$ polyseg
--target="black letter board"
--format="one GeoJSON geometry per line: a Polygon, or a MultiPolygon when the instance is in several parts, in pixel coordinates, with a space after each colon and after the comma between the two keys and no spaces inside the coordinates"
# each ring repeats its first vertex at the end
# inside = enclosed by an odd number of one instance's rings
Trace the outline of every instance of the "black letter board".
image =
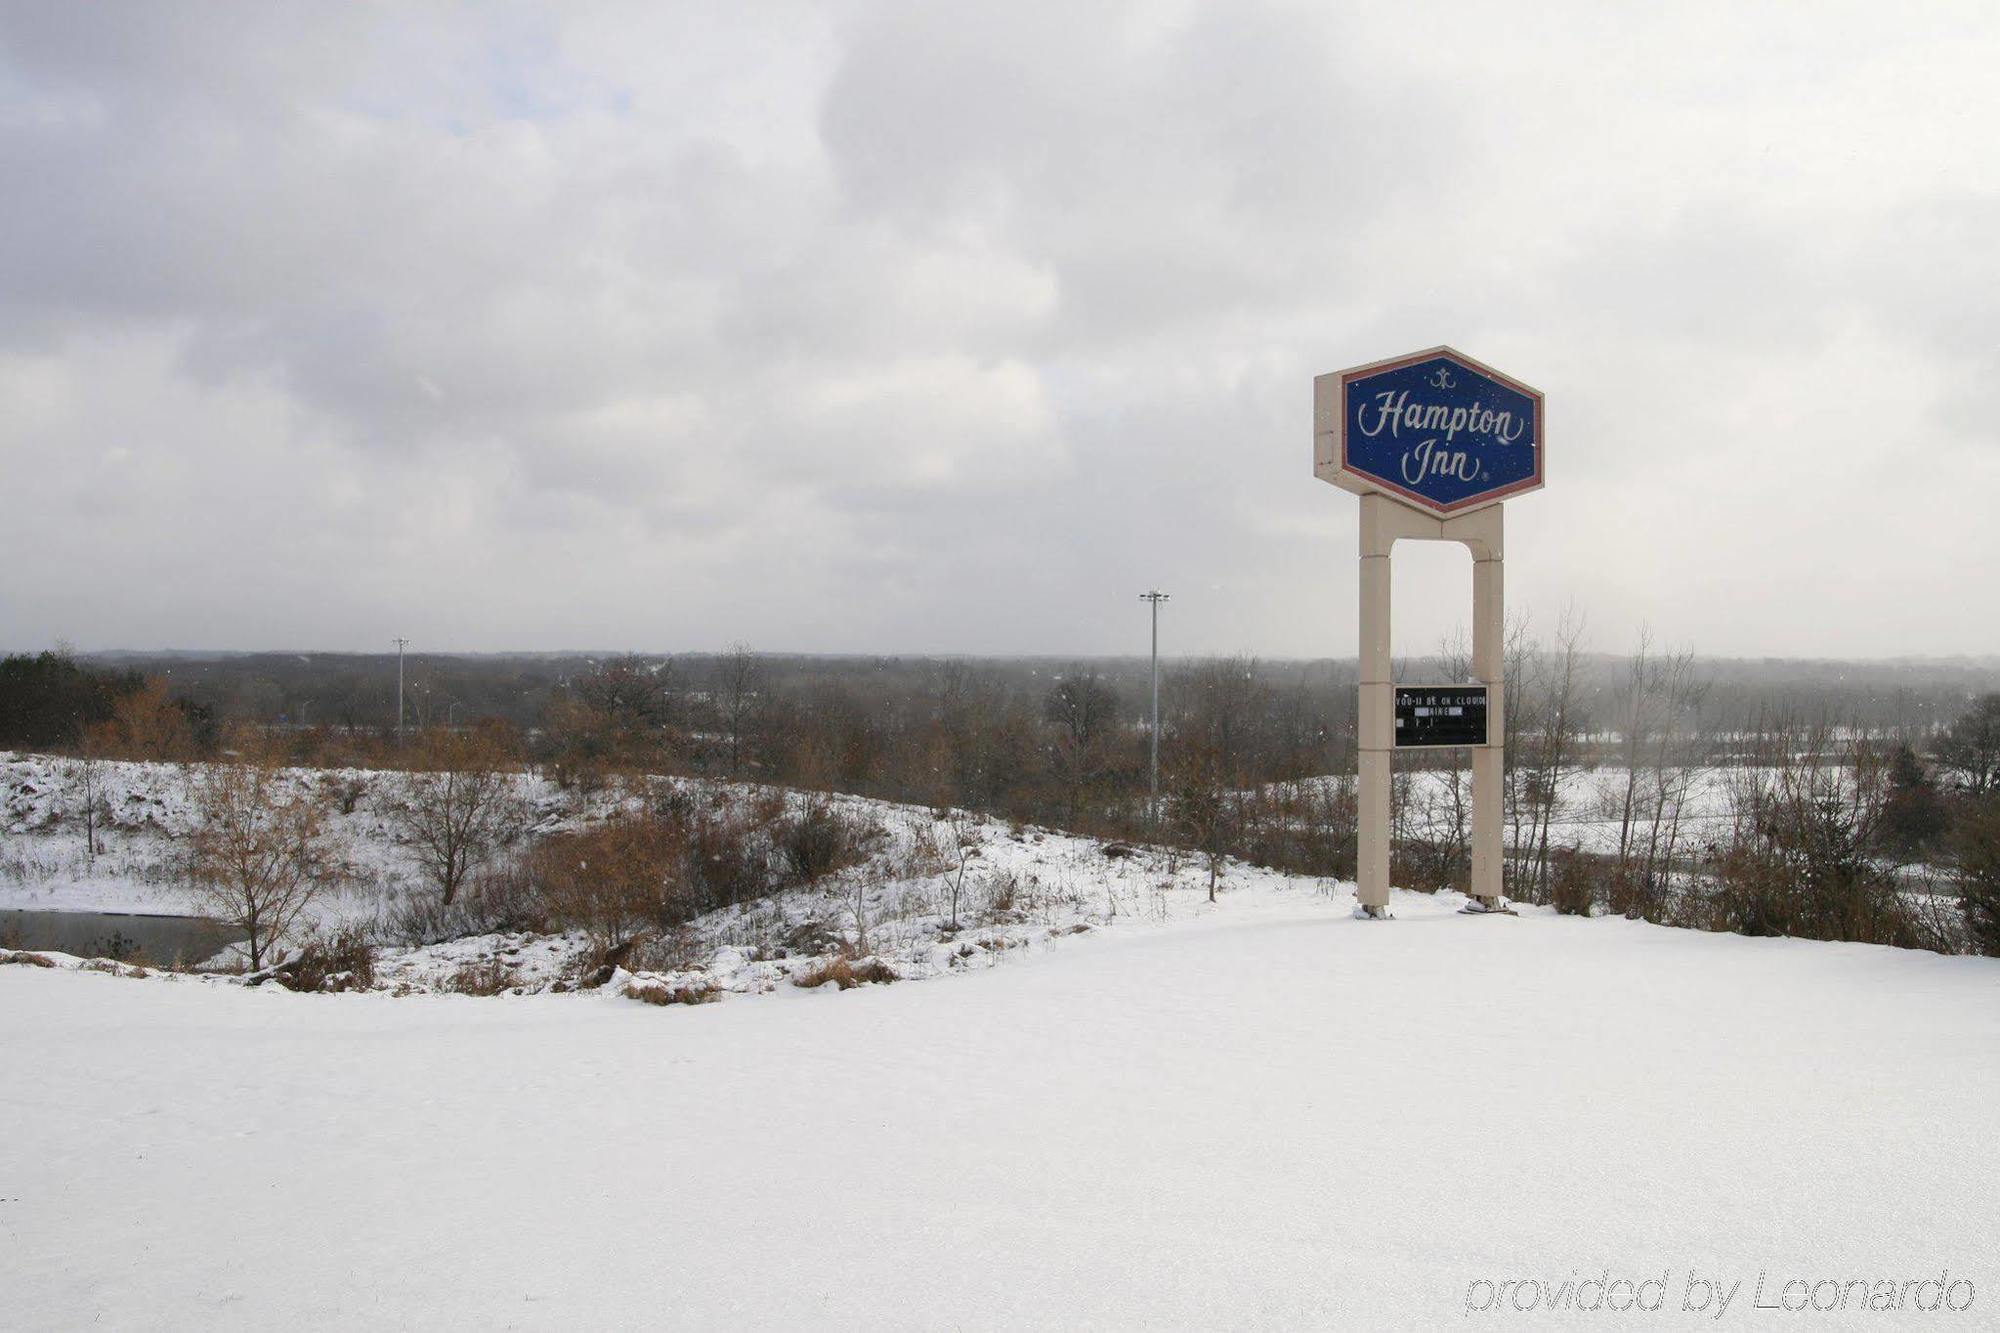
{"type": "Polygon", "coordinates": [[[1397,748],[1424,747],[1477,746],[1488,744],[1487,688],[1483,685],[1395,687],[1394,693],[1394,744],[1397,748]]]}

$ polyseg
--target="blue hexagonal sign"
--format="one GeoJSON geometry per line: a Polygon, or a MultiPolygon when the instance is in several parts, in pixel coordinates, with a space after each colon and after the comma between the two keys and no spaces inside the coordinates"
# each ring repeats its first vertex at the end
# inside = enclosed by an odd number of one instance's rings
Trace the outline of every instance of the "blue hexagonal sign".
{"type": "Polygon", "coordinates": [[[1315,475],[1356,493],[1383,493],[1430,513],[1450,516],[1542,487],[1545,474],[1544,394],[1446,346],[1315,378],[1315,475]]]}

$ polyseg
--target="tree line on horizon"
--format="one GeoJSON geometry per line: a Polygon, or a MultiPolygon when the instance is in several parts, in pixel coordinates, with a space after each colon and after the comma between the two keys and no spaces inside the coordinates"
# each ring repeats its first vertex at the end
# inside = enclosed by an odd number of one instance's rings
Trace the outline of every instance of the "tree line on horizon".
{"type": "MultiPolygon", "coordinates": [[[[1218,860],[1230,854],[1299,873],[1351,877],[1355,847],[1353,669],[1239,658],[1167,663],[1163,672],[1161,802],[1150,801],[1144,683],[1095,663],[843,661],[823,672],[742,650],[696,659],[613,658],[555,676],[530,726],[484,712],[412,717],[410,736],[478,727],[494,763],[538,765],[562,786],[589,790],[632,774],[668,773],[838,791],[939,808],[960,807],[1111,838],[1173,840],[1218,860]]],[[[1880,868],[1967,858],[1962,839],[2000,792],[2000,693],[1966,703],[1941,726],[1882,728],[1768,704],[1752,716],[1722,720],[1691,653],[1659,653],[1644,638],[1611,679],[1586,651],[1581,626],[1566,619],[1545,642],[1517,621],[1508,638],[1507,892],[1516,898],[1688,923],[1726,907],[1719,928],[1918,944],[1927,934],[1896,914],[1870,919],[1876,902],[1898,896],[1880,868]],[[1615,855],[1579,855],[1562,828],[1580,776],[1602,765],[1624,775],[1610,818],[1618,830],[1615,855]],[[1730,797],[1738,828],[1723,846],[1704,844],[1680,819],[1697,779],[1719,771],[1759,775],[1730,797]],[[1845,908],[1747,891],[1750,881],[1844,887],[1845,908]]],[[[410,767],[393,728],[235,717],[159,678],[48,653],[0,660],[0,746],[170,762],[216,756],[247,725],[301,767],[410,767]]],[[[1451,756],[1401,756],[1393,806],[1399,884],[1462,888],[1469,870],[1470,784],[1451,756]]],[[[1464,646],[1449,644],[1401,674],[1464,679],[1464,646]]]]}

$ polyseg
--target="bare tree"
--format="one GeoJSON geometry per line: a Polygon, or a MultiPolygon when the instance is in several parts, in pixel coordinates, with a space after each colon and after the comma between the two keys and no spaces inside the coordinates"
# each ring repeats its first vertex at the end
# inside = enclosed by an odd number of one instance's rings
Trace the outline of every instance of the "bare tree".
{"type": "Polygon", "coordinates": [[[1271,693],[1255,658],[1241,655],[1205,661],[1186,672],[1177,672],[1170,679],[1181,713],[1171,734],[1201,739],[1213,749],[1215,763],[1225,775],[1237,775],[1255,738],[1256,727],[1270,715],[1271,693]]]}
{"type": "Polygon", "coordinates": [[[716,700],[728,745],[729,771],[732,777],[740,775],[742,758],[749,734],[762,699],[762,666],[746,644],[734,644],[720,663],[720,677],[716,700]]]}
{"type": "Polygon", "coordinates": [[[1228,847],[1235,815],[1225,768],[1218,747],[1212,739],[1203,737],[1190,740],[1177,748],[1169,790],[1175,825],[1185,844],[1203,855],[1208,873],[1208,901],[1215,901],[1218,878],[1228,847]]]}
{"type": "Polygon", "coordinates": [[[1649,900],[1658,893],[1671,873],[1683,838],[1682,819],[1704,774],[1705,737],[1701,712],[1707,687],[1696,678],[1692,649],[1684,649],[1656,660],[1652,686],[1658,700],[1656,724],[1646,762],[1647,780],[1641,812],[1646,824],[1646,844],[1637,857],[1638,881],[1649,900]]]}
{"type": "Polygon", "coordinates": [[[1624,763],[1622,790],[1619,794],[1617,814],[1619,829],[1617,864],[1621,874],[1627,870],[1631,856],[1634,822],[1639,809],[1641,774],[1641,758],[1657,725],[1658,698],[1653,675],[1650,628],[1642,625],[1634,652],[1628,663],[1621,719],[1621,750],[1624,763]]]}
{"type": "Polygon", "coordinates": [[[1095,669],[1073,665],[1044,697],[1043,716],[1056,729],[1051,751],[1052,767],[1063,789],[1066,819],[1074,823],[1084,789],[1104,772],[1109,763],[1108,742],[1119,705],[1117,695],[1104,685],[1095,669]]]}
{"type": "Polygon", "coordinates": [[[1937,746],[1937,757],[1942,764],[1958,774],[1965,789],[1977,797],[2000,791],[2000,694],[1989,694],[1979,699],[1946,729],[1937,746]]]}
{"type": "Polygon", "coordinates": [[[948,928],[954,930],[960,929],[959,912],[964,883],[970,863],[979,854],[975,818],[967,811],[954,807],[943,811],[936,822],[935,837],[937,853],[946,867],[944,878],[950,906],[948,928]]]}
{"type": "Polygon", "coordinates": [[[874,884],[873,876],[859,873],[846,877],[838,890],[850,912],[854,923],[855,939],[854,949],[859,954],[867,954],[870,949],[868,934],[870,901],[874,884]]]}
{"type": "Polygon", "coordinates": [[[298,920],[334,872],[325,850],[319,804],[309,792],[285,793],[280,770],[268,756],[204,766],[193,779],[193,794],[198,823],[188,842],[187,870],[197,901],[214,916],[246,932],[252,969],[263,967],[266,953],[298,920]]]}
{"type": "Polygon", "coordinates": [[[2000,800],[1989,799],[1969,805],[1959,816],[1953,835],[1952,857],[1965,931],[1974,950],[1989,955],[2000,956],[2000,800]]]}
{"type": "Polygon", "coordinates": [[[82,823],[86,838],[87,863],[94,871],[94,860],[99,848],[99,830],[108,812],[103,788],[103,763],[101,746],[97,742],[92,730],[87,732],[76,756],[67,762],[68,775],[75,794],[75,813],[82,823]]]}
{"type": "Polygon", "coordinates": [[[1657,917],[1661,896],[1683,845],[1683,821],[1705,769],[1702,709],[1706,688],[1697,678],[1691,649],[1663,653],[1654,648],[1649,631],[1642,629],[1617,701],[1621,774],[1616,784],[1602,794],[1600,814],[1618,827],[1610,884],[1611,907],[1623,915],[1657,917]]]}
{"type": "MultiPolygon", "coordinates": [[[[1581,675],[1585,621],[1567,609],[1559,622],[1554,643],[1546,651],[1528,647],[1518,653],[1524,673],[1516,676],[1510,665],[1507,693],[1509,794],[1515,838],[1511,856],[1515,894],[1531,901],[1543,901],[1548,887],[1552,828],[1576,762],[1581,720],[1581,675]]],[[[1510,643],[1509,657],[1516,656],[1516,645],[1510,643]]]]}
{"type": "Polygon", "coordinates": [[[401,800],[394,805],[392,818],[401,841],[413,851],[427,879],[439,891],[443,905],[450,905],[471,873],[511,831],[519,817],[513,786],[513,769],[504,748],[486,732],[463,733],[435,731],[426,733],[413,757],[415,768],[402,779],[401,800]]]}
{"type": "Polygon", "coordinates": [[[1526,614],[1510,616],[1505,632],[1504,655],[1505,696],[1503,741],[1506,765],[1503,777],[1503,801],[1506,829],[1504,843],[1506,881],[1511,886],[1525,881],[1536,806],[1532,782],[1532,766],[1526,762],[1529,739],[1538,732],[1544,663],[1533,637],[1531,623],[1526,614]]]}

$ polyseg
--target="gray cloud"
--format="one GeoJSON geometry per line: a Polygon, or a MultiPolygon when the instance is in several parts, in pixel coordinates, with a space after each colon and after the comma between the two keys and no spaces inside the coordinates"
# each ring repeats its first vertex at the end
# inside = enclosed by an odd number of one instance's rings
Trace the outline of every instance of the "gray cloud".
{"type": "MultiPolygon", "coordinates": [[[[1996,363],[1994,18],[1982,7],[1918,7],[1887,31],[1860,6],[1768,9],[1220,4],[852,4],[20,7],[0,13],[0,176],[14,183],[0,262],[0,451],[13,553],[0,574],[0,644],[370,647],[399,632],[438,648],[597,646],[1094,652],[1139,644],[1138,589],[1170,586],[1176,648],[1297,654],[1353,651],[1353,501],[1308,477],[1305,414],[1313,373],[1447,340],[1550,391],[1551,487],[1511,507],[1510,600],[1547,618],[1573,600],[1613,648],[1641,623],[1714,653],[1992,652],[1991,631],[1936,574],[2000,565],[1990,508],[2000,453],[1979,389],[1996,363]]],[[[1463,557],[1419,548],[1399,561],[1398,649],[1422,652],[1466,617],[1463,557]]]]}

